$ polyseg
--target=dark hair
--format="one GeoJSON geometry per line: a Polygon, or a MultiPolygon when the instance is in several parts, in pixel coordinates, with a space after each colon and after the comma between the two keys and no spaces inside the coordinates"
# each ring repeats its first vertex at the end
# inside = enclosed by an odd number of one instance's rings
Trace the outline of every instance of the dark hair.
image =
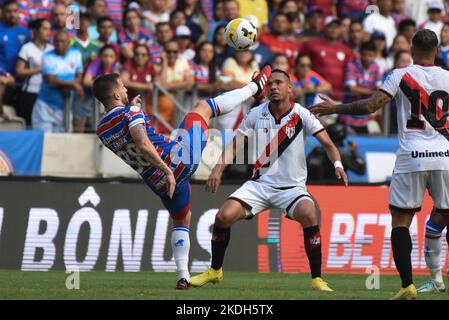
{"type": "Polygon", "coordinates": [[[408,51],[403,50],[396,52],[394,55],[394,64],[396,65],[397,62],[400,58],[402,54],[410,54],[410,52],[408,51]]]}
{"type": "Polygon", "coordinates": [[[172,21],[173,17],[178,13],[182,13],[185,17],[186,16],[185,12],[183,10],[177,9],[175,9],[170,13],[169,18],[169,22],[172,21]]]}
{"type": "Polygon", "coordinates": [[[284,75],[284,76],[288,78],[289,82],[290,81],[290,77],[287,72],[284,71],[280,69],[276,69],[272,70],[271,74],[276,73],[280,73],[284,75]]]}
{"type": "Polygon", "coordinates": [[[104,0],[87,0],[86,5],[87,8],[93,7],[97,1],[102,1],[106,3],[106,1],[104,0]]]}
{"type": "Polygon", "coordinates": [[[137,43],[134,48],[133,52],[135,52],[138,48],[142,47],[146,50],[148,54],[150,54],[150,50],[148,46],[144,43],[137,43]]]}
{"type": "Polygon", "coordinates": [[[277,58],[282,57],[286,58],[288,62],[289,57],[288,59],[288,56],[284,53],[281,52],[279,53],[274,54],[272,59],[271,62],[274,63],[274,62],[277,58]]]}
{"type": "Polygon", "coordinates": [[[103,23],[107,21],[111,22],[112,24],[113,22],[113,21],[111,17],[109,16],[105,16],[98,18],[97,23],[97,28],[103,23]]]}
{"type": "Polygon", "coordinates": [[[214,55],[208,66],[207,66],[209,70],[209,82],[212,83],[216,81],[216,71],[215,52],[213,43],[207,41],[203,41],[205,42],[201,42],[196,48],[196,51],[194,59],[193,59],[196,64],[200,64],[201,63],[200,58],[200,52],[205,45],[211,45],[213,49],[213,55],[214,55]]]}
{"type": "Polygon", "coordinates": [[[138,16],[140,20],[140,15],[138,10],[135,8],[128,8],[123,12],[122,25],[123,23],[123,28],[127,29],[125,28],[129,27],[125,24],[127,23],[126,20],[127,15],[131,12],[135,12],[138,16]]]}
{"type": "Polygon", "coordinates": [[[39,19],[34,19],[29,22],[28,27],[29,29],[34,30],[39,30],[42,26],[45,20],[46,21],[48,20],[43,18],[37,18],[39,19]]]}
{"type": "Polygon", "coordinates": [[[5,0],[5,1],[1,7],[3,9],[10,5],[14,4],[18,5],[18,4],[17,0],[5,0]]]}
{"type": "Polygon", "coordinates": [[[310,59],[310,56],[304,54],[300,54],[296,57],[295,62],[295,67],[297,66],[302,58],[306,57],[310,59]]]}
{"type": "Polygon", "coordinates": [[[408,27],[412,27],[416,28],[416,22],[412,19],[404,19],[399,23],[398,28],[399,33],[403,33],[406,28],[408,27]]]}
{"type": "Polygon", "coordinates": [[[412,40],[412,44],[413,48],[423,53],[427,53],[431,52],[438,47],[438,39],[436,33],[428,29],[424,29],[419,31],[413,36],[412,40]]]}
{"type": "MultiPolygon", "coordinates": [[[[205,15],[202,8],[201,1],[198,1],[194,9],[193,14],[206,16],[205,15]]],[[[184,12],[187,7],[187,4],[185,0],[178,0],[177,3],[177,5],[175,9],[178,9],[184,12]]]]}
{"type": "Polygon", "coordinates": [[[117,56],[117,53],[114,47],[114,46],[107,44],[103,46],[102,46],[99,51],[99,54],[97,55],[101,56],[105,51],[109,49],[113,50],[115,55],[117,56]]]}
{"type": "Polygon", "coordinates": [[[155,27],[156,31],[160,26],[162,26],[166,25],[170,27],[170,25],[168,21],[163,21],[165,22],[160,22],[156,23],[155,27]]]}
{"type": "Polygon", "coordinates": [[[91,16],[87,13],[81,12],[79,16],[81,21],[83,19],[91,20],[91,16]]]}
{"type": "Polygon", "coordinates": [[[218,21],[218,18],[216,13],[217,9],[217,5],[219,4],[223,4],[224,6],[224,1],[222,0],[216,0],[215,2],[214,0],[213,11],[213,16],[215,21],[218,21]]]}
{"type": "Polygon", "coordinates": [[[214,47],[218,45],[216,38],[219,30],[223,28],[224,30],[226,26],[223,22],[222,24],[219,24],[215,29],[213,35],[212,44],[213,42],[214,47]]]}
{"type": "Polygon", "coordinates": [[[361,54],[364,51],[369,51],[376,52],[377,50],[375,43],[373,41],[369,41],[364,43],[360,46],[359,51],[361,54]]]}
{"type": "Polygon", "coordinates": [[[354,25],[358,24],[362,26],[363,29],[363,25],[361,21],[356,20],[352,20],[349,26],[349,29],[354,25]]]}
{"type": "Polygon", "coordinates": [[[93,85],[93,91],[94,95],[100,102],[104,104],[112,97],[112,93],[116,88],[118,84],[119,75],[115,73],[110,74],[104,74],[99,76],[94,80],[93,85]]]}

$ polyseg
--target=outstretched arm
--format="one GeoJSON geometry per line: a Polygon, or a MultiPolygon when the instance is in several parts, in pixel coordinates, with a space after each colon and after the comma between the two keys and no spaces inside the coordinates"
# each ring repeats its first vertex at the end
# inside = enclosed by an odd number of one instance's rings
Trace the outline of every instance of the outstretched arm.
{"type": "Polygon", "coordinates": [[[320,116],[334,114],[344,114],[361,115],[373,113],[384,106],[391,101],[392,97],[383,91],[379,90],[374,93],[368,98],[355,101],[351,103],[337,105],[330,99],[323,96],[319,96],[325,101],[313,106],[310,110],[314,115],[320,116]]]}
{"type": "Polygon", "coordinates": [[[325,130],[324,130],[315,135],[315,137],[320,143],[325,150],[330,161],[334,164],[335,168],[335,174],[338,179],[342,179],[345,185],[348,186],[348,179],[341,162],[340,154],[338,150],[330,138],[325,130]]]}
{"type": "Polygon", "coordinates": [[[173,195],[176,185],[176,181],[173,173],[171,170],[160,157],[153,145],[149,139],[144,125],[139,124],[130,128],[130,132],[132,139],[141,153],[145,160],[149,162],[151,166],[153,166],[161,170],[166,174],[167,178],[167,182],[168,196],[171,198],[173,195]]]}

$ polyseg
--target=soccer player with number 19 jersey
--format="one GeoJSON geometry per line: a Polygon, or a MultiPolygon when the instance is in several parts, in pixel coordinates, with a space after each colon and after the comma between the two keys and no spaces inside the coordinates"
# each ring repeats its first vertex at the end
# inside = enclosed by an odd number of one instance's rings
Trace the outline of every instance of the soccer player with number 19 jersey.
{"type": "Polygon", "coordinates": [[[391,238],[394,260],[402,281],[402,287],[393,299],[397,300],[416,299],[417,291],[413,283],[411,258],[412,244],[409,230],[414,214],[420,210],[426,188],[434,201],[433,213],[426,227],[426,246],[433,246],[431,239],[439,238],[443,229],[449,224],[449,121],[448,117],[449,95],[449,72],[433,65],[438,49],[438,39],[433,31],[425,29],[416,33],[412,41],[412,55],[414,63],[408,67],[394,70],[387,78],[382,87],[369,98],[342,105],[336,105],[328,99],[310,109],[315,115],[340,114],[365,114],[372,113],[384,106],[392,99],[396,100],[398,112],[399,147],[390,189],[390,208],[392,216],[392,227],[391,238]]]}

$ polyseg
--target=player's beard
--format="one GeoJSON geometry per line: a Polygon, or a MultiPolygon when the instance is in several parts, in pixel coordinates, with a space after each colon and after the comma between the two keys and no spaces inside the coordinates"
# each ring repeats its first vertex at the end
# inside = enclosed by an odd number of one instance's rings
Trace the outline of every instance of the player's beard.
{"type": "Polygon", "coordinates": [[[128,105],[129,105],[129,100],[127,95],[126,94],[123,98],[122,96],[122,102],[125,106],[128,105]]]}

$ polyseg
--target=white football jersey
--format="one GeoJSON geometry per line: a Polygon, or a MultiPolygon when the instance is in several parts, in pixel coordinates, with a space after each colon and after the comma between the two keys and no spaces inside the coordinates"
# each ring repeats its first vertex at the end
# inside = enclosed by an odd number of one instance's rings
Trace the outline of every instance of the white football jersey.
{"type": "Polygon", "coordinates": [[[399,145],[394,173],[404,173],[433,170],[449,170],[449,121],[448,117],[449,95],[449,72],[435,66],[424,66],[413,64],[408,67],[394,70],[387,78],[380,89],[395,99],[397,108],[399,145]]]}
{"type": "Polygon", "coordinates": [[[311,112],[304,108],[299,104],[292,102],[290,110],[281,117],[278,123],[270,111],[269,102],[260,105],[250,110],[247,114],[243,122],[238,130],[239,133],[250,137],[249,142],[250,148],[253,152],[254,168],[254,175],[252,179],[257,181],[262,182],[274,187],[283,187],[304,186],[307,178],[307,169],[304,148],[304,129],[307,134],[316,134],[324,129],[320,122],[311,112]]]}

